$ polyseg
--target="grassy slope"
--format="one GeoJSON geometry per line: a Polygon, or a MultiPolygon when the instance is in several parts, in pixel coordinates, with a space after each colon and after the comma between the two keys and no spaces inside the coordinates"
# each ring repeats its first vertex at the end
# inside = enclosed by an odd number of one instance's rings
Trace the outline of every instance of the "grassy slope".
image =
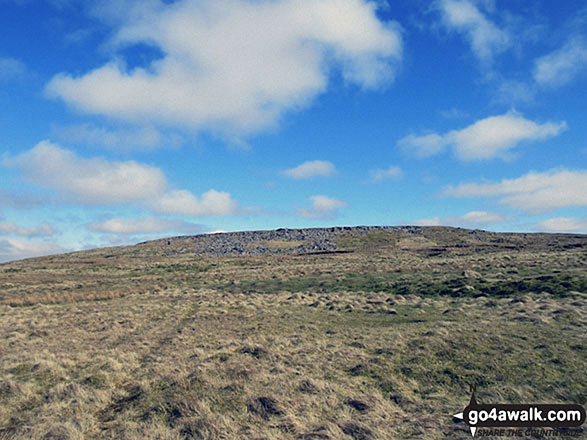
{"type": "Polygon", "coordinates": [[[587,256],[579,236],[570,247],[566,236],[500,236],[432,228],[422,237],[391,233],[347,234],[339,238],[339,247],[354,252],[328,255],[202,258],[184,256],[160,258],[152,245],[30,260],[0,265],[0,438],[90,438],[314,439],[471,438],[464,426],[453,422],[451,415],[463,409],[469,399],[468,384],[477,383],[479,401],[502,403],[533,402],[574,402],[585,394],[587,291],[585,284],[587,256]]]}

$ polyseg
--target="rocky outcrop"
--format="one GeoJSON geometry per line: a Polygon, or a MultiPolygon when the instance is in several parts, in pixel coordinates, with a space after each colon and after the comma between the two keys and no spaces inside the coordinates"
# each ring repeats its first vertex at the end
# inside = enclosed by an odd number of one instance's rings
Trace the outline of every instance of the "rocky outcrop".
{"type": "Polygon", "coordinates": [[[373,231],[381,231],[400,232],[414,234],[422,234],[422,228],[414,226],[357,226],[353,227],[342,227],[291,229],[284,228],[266,231],[251,231],[207,234],[191,236],[182,236],[142,243],[136,246],[159,246],[165,256],[185,254],[204,256],[248,255],[287,254],[298,254],[319,253],[339,250],[336,240],[342,233],[367,233],[373,231]],[[291,246],[287,245],[291,242],[291,246]]]}

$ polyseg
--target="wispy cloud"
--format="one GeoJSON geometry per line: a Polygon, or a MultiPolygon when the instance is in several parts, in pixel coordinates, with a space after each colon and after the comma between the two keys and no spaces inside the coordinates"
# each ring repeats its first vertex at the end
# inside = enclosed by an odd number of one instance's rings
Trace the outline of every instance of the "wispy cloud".
{"type": "Polygon", "coordinates": [[[441,218],[439,217],[420,219],[414,223],[421,226],[454,226],[477,227],[482,227],[490,224],[503,222],[508,220],[510,218],[500,213],[494,213],[483,211],[472,211],[462,216],[457,216],[441,218]]]}
{"type": "Polygon", "coordinates": [[[67,250],[56,244],[41,242],[30,242],[8,239],[6,240],[0,240],[0,262],[15,260],[25,258],[61,253],[67,250]]]}
{"type": "Polygon", "coordinates": [[[465,111],[454,107],[447,109],[439,112],[442,117],[446,119],[460,119],[464,118],[468,116],[468,113],[465,111]]]}
{"type": "Polygon", "coordinates": [[[315,160],[313,161],[307,161],[296,167],[282,171],[282,174],[290,178],[299,180],[302,179],[306,179],[319,176],[332,176],[336,171],[335,167],[330,161],[315,160]]]}
{"type": "Polygon", "coordinates": [[[503,115],[490,117],[480,120],[469,126],[459,130],[453,130],[444,134],[432,133],[420,136],[414,135],[408,135],[398,141],[398,146],[418,157],[428,157],[444,151],[447,147],[451,147],[458,159],[465,161],[470,161],[497,158],[506,158],[510,151],[523,141],[536,141],[555,136],[562,132],[567,126],[565,122],[549,122],[541,124],[529,120],[514,112],[510,112],[503,115]]]}
{"type": "Polygon", "coordinates": [[[422,135],[417,135],[411,134],[404,137],[397,142],[398,147],[399,147],[408,153],[417,157],[422,158],[429,157],[440,153],[444,151],[449,143],[446,135],[441,135],[433,133],[422,135]]]}
{"type": "Polygon", "coordinates": [[[327,219],[337,217],[339,209],[347,207],[347,203],[324,195],[316,195],[309,198],[311,199],[312,205],[310,209],[300,208],[297,211],[298,215],[305,218],[316,219],[327,219]]]}
{"type": "Polygon", "coordinates": [[[32,149],[15,157],[4,158],[4,165],[20,169],[28,181],[38,186],[56,190],[65,200],[85,205],[106,205],[135,204],[150,208],[159,213],[168,214],[179,214],[195,216],[220,215],[230,215],[236,213],[239,204],[232,199],[229,193],[212,190],[206,191],[200,199],[189,191],[170,187],[164,174],[159,168],[132,161],[111,161],[101,158],[80,158],[70,151],[48,141],[43,141],[32,149]]]}
{"type": "Polygon", "coordinates": [[[468,0],[441,0],[436,3],[437,8],[441,13],[443,25],[448,29],[458,32],[467,40],[474,54],[483,64],[487,64],[491,62],[495,54],[502,52],[511,46],[511,37],[506,30],[501,29],[484,14],[480,10],[474,3],[468,0]]]}
{"type": "Polygon", "coordinates": [[[366,88],[374,88],[391,81],[402,51],[401,35],[394,24],[380,22],[375,12],[375,3],[362,0],[280,0],[268,2],[252,2],[241,0],[185,0],[171,3],[157,2],[127,2],[124,16],[118,16],[116,33],[111,43],[116,49],[143,43],[156,46],[163,52],[163,58],[154,61],[145,68],[127,69],[119,54],[113,61],[78,78],[66,73],[55,76],[46,87],[48,95],[62,100],[84,112],[104,115],[128,121],[149,121],[160,124],[244,134],[274,125],[284,111],[306,106],[319,94],[327,90],[330,74],[339,70],[346,82],[366,88]]]}
{"type": "Polygon", "coordinates": [[[0,235],[14,235],[24,237],[35,237],[50,236],[56,233],[54,228],[47,222],[42,223],[37,226],[31,227],[26,227],[20,226],[12,222],[0,221],[0,235]]]}
{"type": "Polygon", "coordinates": [[[574,37],[559,49],[536,60],[533,73],[535,81],[539,84],[544,86],[557,87],[561,86],[569,82],[582,72],[587,72],[587,40],[583,37],[574,37]]]}
{"type": "Polygon", "coordinates": [[[542,231],[553,232],[587,232],[587,217],[578,219],[577,218],[563,217],[559,217],[557,218],[553,218],[542,221],[537,224],[537,229],[542,231]]]}
{"type": "Polygon", "coordinates": [[[518,104],[531,103],[535,101],[535,87],[531,84],[517,80],[498,78],[496,86],[493,101],[496,103],[504,104],[512,106],[518,104]]]}
{"type": "Polygon", "coordinates": [[[390,166],[389,168],[383,169],[376,169],[370,171],[370,175],[371,181],[376,183],[380,183],[386,180],[393,179],[398,179],[402,177],[404,173],[402,169],[398,166],[390,166]]]}
{"type": "Polygon", "coordinates": [[[181,135],[174,133],[169,134],[150,126],[131,127],[118,129],[114,130],[88,123],[65,126],[54,126],[53,131],[57,138],[69,144],[74,144],[93,145],[116,151],[152,150],[161,147],[179,147],[184,141],[181,135]]]}
{"type": "Polygon", "coordinates": [[[199,225],[177,220],[172,220],[153,217],[145,217],[147,218],[133,219],[112,218],[103,222],[87,224],[87,228],[92,231],[97,232],[120,235],[140,234],[149,234],[167,232],[173,231],[177,232],[194,233],[199,233],[203,231],[203,227],[199,225]]]}
{"type": "Polygon", "coordinates": [[[12,58],[0,58],[0,81],[7,81],[21,79],[26,76],[28,71],[26,65],[22,62],[16,59],[12,58]]]}
{"type": "Polygon", "coordinates": [[[445,196],[473,198],[480,197],[499,198],[499,202],[512,208],[534,214],[538,214],[565,207],[578,207],[587,206],[587,170],[572,171],[566,170],[551,170],[543,173],[531,172],[521,177],[512,179],[506,179],[496,183],[467,183],[456,186],[449,186],[444,191],[445,196]]]}
{"type": "Polygon", "coordinates": [[[0,187],[0,206],[5,208],[24,209],[30,209],[42,205],[48,205],[48,199],[36,195],[24,192],[9,191],[0,187]]]}

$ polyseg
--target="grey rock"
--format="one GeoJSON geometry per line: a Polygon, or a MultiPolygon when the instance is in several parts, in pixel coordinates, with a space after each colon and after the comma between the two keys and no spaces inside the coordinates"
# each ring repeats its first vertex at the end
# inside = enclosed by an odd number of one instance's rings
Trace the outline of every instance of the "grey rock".
{"type": "Polygon", "coordinates": [[[329,252],[338,250],[336,239],[340,234],[348,232],[365,233],[373,231],[379,231],[400,232],[419,235],[423,233],[422,228],[417,226],[337,226],[339,227],[293,229],[283,228],[265,231],[252,231],[234,232],[172,237],[138,244],[137,246],[146,245],[160,244],[163,255],[169,256],[189,253],[199,256],[256,255],[279,254],[303,254],[329,252]],[[267,247],[263,243],[273,241],[292,242],[292,247],[267,247]],[[305,242],[300,246],[299,241],[305,242]]]}

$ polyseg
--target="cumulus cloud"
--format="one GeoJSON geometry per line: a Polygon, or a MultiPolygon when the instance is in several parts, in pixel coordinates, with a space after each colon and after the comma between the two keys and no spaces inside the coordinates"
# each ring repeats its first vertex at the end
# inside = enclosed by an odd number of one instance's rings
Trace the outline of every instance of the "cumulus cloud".
{"type": "Polygon", "coordinates": [[[330,161],[313,160],[315,161],[307,161],[296,167],[283,171],[282,174],[293,179],[305,179],[320,176],[332,176],[336,171],[335,167],[330,161]]]}
{"type": "Polygon", "coordinates": [[[587,206],[587,170],[572,171],[561,169],[563,170],[551,170],[543,173],[531,172],[521,177],[512,179],[506,179],[496,183],[467,183],[456,186],[448,186],[443,193],[448,196],[472,198],[477,197],[497,197],[501,203],[512,208],[528,212],[534,214],[538,214],[564,207],[580,207],[587,206]]]}
{"type": "Polygon", "coordinates": [[[100,158],[87,159],[78,157],[74,153],[48,141],[43,141],[32,149],[15,157],[3,159],[5,165],[19,168],[27,180],[38,186],[57,190],[66,200],[86,205],[98,205],[135,204],[150,207],[157,212],[165,214],[180,214],[198,216],[235,214],[238,204],[231,197],[229,193],[210,190],[198,198],[189,191],[171,188],[163,172],[158,168],[133,161],[111,161],[100,158]]]}
{"type": "Polygon", "coordinates": [[[494,223],[500,223],[508,220],[509,218],[500,213],[494,213],[483,211],[472,211],[462,216],[447,217],[443,218],[438,217],[422,219],[416,221],[415,224],[422,226],[456,226],[475,227],[479,227],[494,223]]]}
{"type": "Polygon", "coordinates": [[[93,223],[86,225],[89,230],[96,232],[121,235],[140,234],[149,234],[173,231],[191,233],[197,233],[202,232],[202,226],[182,221],[165,219],[153,217],[145,217],[147,218],[133,219],[114,218],[98,223],[93,223]]]}
{"type": "Polygon", "coordinates": [[[227,0],[180,0],[172,3],[160,1],[133,2],[126,8],[124,18],[118,17],[116,33],[111,43],[116,50],[144,44],[157,47],[164,55],[145,66],[128,69],[119,54],[110,63],[78,77],[65,73],[55,76],[46,87],[48,95],[60,99],[84,112],[104,115],[128,121],[150,121],[154,123],[198,129],[221,130],[239,134],[251,132],[273,125],[284,111],[303,107],[319,94],[325,91],[332,73],[338,70],[347,82],[366,88],[379,87],[393,78],[395,66],[401,57],[401,36],[396,24],[380,22],[375,13],[376,3],[363,0],[285,0],[263,1],[227,0]]]}
{"type": "Polygon", "coordinates": [[[418,157],[427,157],[440,153],[450,146],[459,160],[468,161],[490,159],[498,157],[505,158],[507,153],[523,141],[534,141],[543,140],[557,135],[567,128],[566,122],[549,122],[541,124],[529,120],[514,112],[509,112],[503,115],[490,117],[480,120],[469,126],[459,130],[453,130],[444,134],[433,133],[420,136],[408,135],[398,141],[398,146],[408,152],[418,157]]]}
{"type": "Polygon", "coordinates": [[[0,262],[3,262],[15,260],[32,257],[43,256],[65,252],[65,249],[55,244],[42,242],[26,242],[18,240],[6,239],[8,240],[0,240],[0,262]]]}
{"type": "Polygon", "coordinates": [[[206,191],[200,198],[185,190],[172,190],[153,200],[149,205],[154,211],[161,213],[194,216],[219,215],[218,216],[235,214],[238,208],[237,202],[231,198],[230,193],[213,190],[206,191]]]}
{"type": "Polygon", "coordinates": [[[505,115],[491,117],[481,120],[466,128],[448,133],[447,140],[454,146],[457,156],[463,160],[489,159],[500,155],[516,146],[520,142],[526,140],[540,140],[557,135],[566,128],[566,122],[538,124],[513,113],[509,113],[505,115]]]}
{"type": "Polygon", "coordinates": [[[30,150],[15,157],[4,160],[5,164],[20,169],[28,181],[39,186],[58,190],[74,201],[83,204],[117,204],[137,201],[149,196],[164,192],[167,186],[166,178],[160,169],[132,161],[121,162],[115,161],[110,161],[100,158],[87,159],[78,157],[74,153],[48,141],[42,141],[30,150]]]}
{"type": "Polygon", "coordinates": [[[581,219],[565,217],[558,217],[545,220],[537,224],[537,229],[542,231],[553,232],[580,232],[584,233],[587,232],[587,218],[581,218],[581,219]]]}
{"type": "Polygon", "coordinates": [[[324,195],[316,195],[309,198],[311,199],[312,205],[311,209],[301,208],[297,210],[298,215],[305,218],[318,219],[327,219],[336,217],[338,214],[338,210],[347,206],[347,203],[324,195]]]}
{"type": "Polygon", "coordinates": [[[25,227],[19,226],[12,222],[0,221],[0,235],[15,235],[25,237],[33,237],[50,236],[54,234],[55,230],[48,222],[44,222],[34,227],[25,227]]]}
{"type": "Polygon", "coordinates": [[[437,2],[437,7],[441,13],[442,19],[442,23],[447,29],[456,31],[462,34],[468,42],[475,56],[483,63],[489,63],[493,59],[494,55],[503,51],[510,47],[511,43],[511,37],[506,30],[501,29],[484,15],[474,3],[468,0],[441,0],[437,2]]]}
{"type": "Polygon", "coordinates": [[[391,166],[386,169],[376,169],[370,171],[371,180],[374,182],[379,183],[385,180],[392,179],[400,179],[403,175],[403,170],[398,166],[391,166]]]}
{"type": "Polygon", "coordinates": [[[576,76],[587,69],[587,40],[576,37],[567,42],[563,47],[551,53],[537,59],[535,62],[533,75],[536,82],[541,85],[555,87],[561,86],[569,82],[576,76]]]}

